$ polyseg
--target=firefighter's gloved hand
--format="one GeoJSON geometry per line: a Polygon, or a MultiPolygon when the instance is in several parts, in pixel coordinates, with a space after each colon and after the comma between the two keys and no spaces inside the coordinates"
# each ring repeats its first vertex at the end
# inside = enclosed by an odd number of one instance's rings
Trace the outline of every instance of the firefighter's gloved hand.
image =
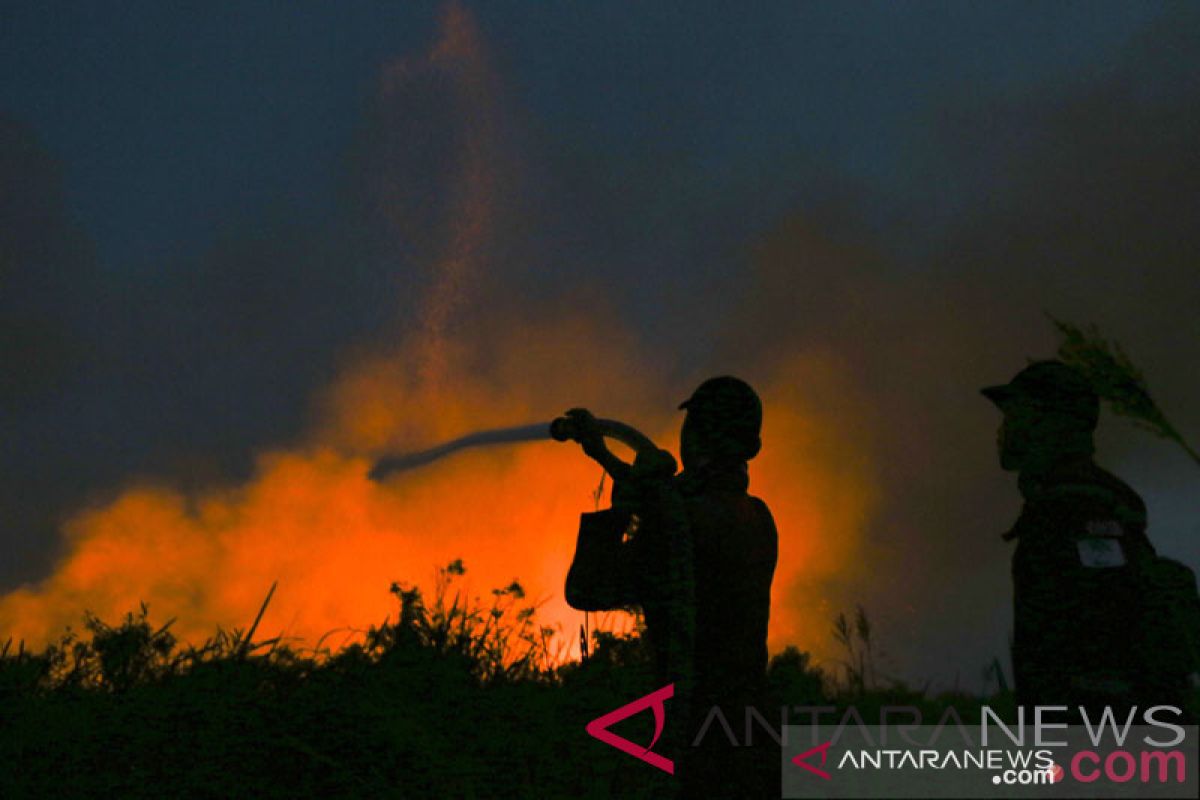
{"type": "Polygon", "coordinates": [[[593,458],[598,458],[604,455],[607,451],[601,429],[595,417],[587,408],[574,408],[565,412],[565,416],[571,421],[574,427],[574,438],[582,447],[585,454],[593,458]]]}

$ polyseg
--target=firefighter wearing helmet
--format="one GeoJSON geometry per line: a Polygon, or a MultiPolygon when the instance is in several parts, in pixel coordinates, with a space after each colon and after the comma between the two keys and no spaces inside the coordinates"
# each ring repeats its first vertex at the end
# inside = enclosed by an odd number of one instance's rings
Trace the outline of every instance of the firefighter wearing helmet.
{"type": "MultiPolygon", "coordinates": [[[[760,704],[765,682],[770,589],[777,561],[778,537],[773,517],[763,501],[749,494],[749,463],[761,449],[762,403],[753,389],[741,379],[723,375],[705,381],[678,407],[686,412],[680,432],[681,473],[675,474],[670,454],[639,455],[625,480],[614,469],[613,510],[588,517],[625,524],[630,515],[636,518],[636,530],[622,542],[620,552],[604,557],[605,569],[619,574],[600,593],[579,591],[568,576],[567,599],[574,607],[589,610],[637,605],[644,609],[647,635],[655,654],[659,680],[676,685],[670,717],[682,723],[676,732],[678,768],[683,796],[753,796],[778,773],[777,751],[731,746],[719,723],[709,725],[700,747],[690,746],[716,705],[735,729],[742,728],[747,706],[760,704]]],[[[593,416],[581,408],[567,413],[587,454],[604,464],[611,463],[593,416]]],[[[581,529],[579,560],[586,531],[581,529]]]]}
{"type": "Polygon", "coordinates": [[[1002,468],[1016,472],[1024,503],[1021,514],[1004,539],[1017,542],[1012,561],[1014,608],[1012,659],[1018,704],[1083,707],[1094,720],[1109,705],[1118,713],[1135,705],[1154,705],[1174,699],[1169,687],[1161,685],[1161,671],[1155,668],[1144,614],[1145,586],[1143,578],[1157,556],[1146,534],[1147,514],[1144,500],[1125,482],[1095,464],[1093,434],[1099,420],[1099,400],[1095,391],[1072,366],[1054,360],[1031,363],[1006,384],[981,390],[1004,413],[997,444],[1002,468]]]}

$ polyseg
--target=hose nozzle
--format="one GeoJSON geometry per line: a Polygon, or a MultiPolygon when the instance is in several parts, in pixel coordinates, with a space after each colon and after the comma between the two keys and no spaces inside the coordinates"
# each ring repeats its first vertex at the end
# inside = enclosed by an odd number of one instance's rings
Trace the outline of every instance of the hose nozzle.
{"type": "MultiPolygon", "coordinates": [[[[621,442],[638,453],[654,453],[659,449],[649,438],[631,426],[616,420],[596,418],[595,423],[601,435],[621,442]]],[[[564,416],[555,419],[550,423],[549,430],[550,436],[557,441],[578,441],[582,433],[576,421],[570,417],[564,416]]]]}
{"type": "Polygon", "coordinates": [[[549,426],[549,435],[555,440],[561,442],[572,441],[577,440],[579,435],[577,426],[573,420],[567,417],[558,417],[551,422],[549,426]]]}

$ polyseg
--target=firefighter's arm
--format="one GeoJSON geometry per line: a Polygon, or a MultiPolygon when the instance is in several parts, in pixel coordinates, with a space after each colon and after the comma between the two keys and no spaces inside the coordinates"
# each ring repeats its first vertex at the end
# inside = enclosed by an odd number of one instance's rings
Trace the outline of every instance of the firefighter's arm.
{"type": "Polygon", "coordinates": [[[612,453],[608,448],[604,440],[605,432],[601,422],[588,409],[574,408],[567,411],[564,416],[571,423],[573,438],[580,444],[585,454],[601,465],[614,480],[621,480],[629,475],[631,467],[612,453]]]}

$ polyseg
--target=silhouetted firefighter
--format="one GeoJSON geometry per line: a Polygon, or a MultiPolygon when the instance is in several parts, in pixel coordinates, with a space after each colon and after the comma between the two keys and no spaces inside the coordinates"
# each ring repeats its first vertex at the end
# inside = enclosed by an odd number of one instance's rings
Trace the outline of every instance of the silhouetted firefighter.
{"type": "MultiPolygon", "coordinates": [[[[759,702],[765,678],[770,589],[777,558],[777,534],[772,515],[763,501],[748,494],[748,462],[759,453],[762,405],[752,387],[729,376],[706,380],[680,408],[686,410],[679,447],[684,470],[676,476],[674,459],[664,451],[640,450],[632,467],[619,461],[605,447],[602,428],[587,410],[575,409],[567,414],[585,451],[614,476],[612,509],[583,516],[576,556],[565,592],[570,605],[585,611],[638,606],[644,611],[647,637],[654,653],[658,680],[677,686],[668,717],[678,775],[686,795],[712,797],[759,796],[762,776],[755,776],[755,754],[742,747],[733,748],[721,724],[711,725],[699,749],[690,745],[713,706],[718,704],[740,741],[743,735],[745,706],[759,702]]],[[[762,771],[778,773],[777,752],[756,748],[762,771]]]]}
{"type": "Polygon", "coordinates": [[[1017,541],[1012,564],[1014,595],[1013,665],[1018,704],[1084,706],[1093,720],[1103,706],[1113,706],[1119,717],[1132,705],[1181,705],[1192,656],[1180,615],[1193,613],[1180,606],[1195,596],[1194,577],[1184,565],[1158,557],[1146,534],[1147,516],[1144,500],[1126,483],[1093,463],[1093,433],[1099,418],[1099,398],[1081,373],[1060,361],[1040,361],[1022,370],[1007,384],[981,390],[1004,412],[998,443],[1002,468],[1016,472],[1024,506],[1016,524],[1003,538],[1017,541]]]}

